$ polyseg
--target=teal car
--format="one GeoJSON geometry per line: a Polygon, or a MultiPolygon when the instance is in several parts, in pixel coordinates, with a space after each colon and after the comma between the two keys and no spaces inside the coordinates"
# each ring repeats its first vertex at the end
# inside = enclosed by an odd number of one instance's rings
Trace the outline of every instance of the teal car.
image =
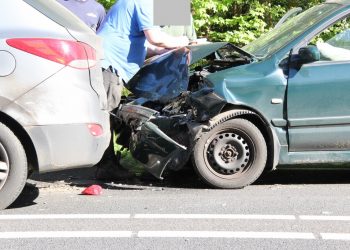
{"type": "Polygon", "coordinates": [[[330,1],[304,11],[242,49],[227,43],[215,43],[179,49],[150,60],[127,85],[134,95],[126,100],[116,113],[122,129],[118,142],[131,150],[133,156],[150,172],[160,179],[166,169],[175,170],[181,169],[191,158],[194,167],[201,178],[212,186],[220,188],[241,188],[254,182],[263,172],[291,165],[305,164],[344,163],[350,162],[350,33],[347,18],[350,14],[350,1],[330,1]]]}

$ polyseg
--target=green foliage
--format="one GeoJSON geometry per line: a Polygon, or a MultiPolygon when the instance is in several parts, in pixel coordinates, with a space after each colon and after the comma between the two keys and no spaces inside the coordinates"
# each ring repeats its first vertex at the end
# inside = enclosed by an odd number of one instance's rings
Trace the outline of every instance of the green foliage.
{"type": "Polygon", "coordinates": [[[322,40],[325,41],[326,41],[332,38],[338,34],[344,31],[345,30],[349,29],[350,27],[349,19],[345,19],[337,23],[328,29],[324,31],[323,30],[322,36],[322,40]]]}
{"type": "Polygon", "coordinates": [[[350,19],[348,18],[346,19],[344,19],[336,23],[315,37],[314,36],[313,40],[309,43],[315,45],[319,42],[325,42],[337,35],[350,28],[350,19]]]}
{"type": "Polygon", "coordinates": [[[301,7],[305,9],[322,1],[320,0],[307,1],[301,0],[278,0],[280,1],[272,0],[192,0],[194,12],[195,25],[199,37],[206,37],[212,41],[229,41],[242,46],[256,39],[264,33],[270,30],[288,10],[294,7],[301,7]]]}
{"type": "MultiPolygon", "coordinates": [[[[204,37],[211,41],[229,41],[241,46],[246,44],[256,39],[264,33],[272,29],[281,17],[290,9],[294,7],[302,7],[304,10],[323,1],[321,0],[192,0],[193,14],[198,37],[204,37]]],[[[108,9],[113,5],[116,0],[97,0],[101,3],[108,9]]]]}
{"type": "Polygon", "coordinates": [[[115,0],[98,0],[98,2],[100,2],[105,8],[107,10],[117,1],[115,0]]]}

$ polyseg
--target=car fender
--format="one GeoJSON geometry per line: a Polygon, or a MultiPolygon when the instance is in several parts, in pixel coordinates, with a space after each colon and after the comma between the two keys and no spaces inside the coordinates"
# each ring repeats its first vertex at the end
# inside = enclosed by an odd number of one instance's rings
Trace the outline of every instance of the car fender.
{"type": "Polygon", "coordinates": [[[270,153],[271,160],[268,166],[269,169],[274,170],[278,164],[281,147],[278,137],[275,131],[265,119],[262,115],[257,112],[251,110],[245,109],[232,109],[221,113],[210,119],[206,125],[201,127],[203,128],[198,131],[195,137],[197,140],[201,135],[201,134],[211,130],[220,124],[228,120],[235,119],[233,118],[241,117],[245,118],[250,121],[258,127],[261,131],[267,139],[268,146],[270,153]],[[259,119],[254,121],[253,117],[259,119]]]}

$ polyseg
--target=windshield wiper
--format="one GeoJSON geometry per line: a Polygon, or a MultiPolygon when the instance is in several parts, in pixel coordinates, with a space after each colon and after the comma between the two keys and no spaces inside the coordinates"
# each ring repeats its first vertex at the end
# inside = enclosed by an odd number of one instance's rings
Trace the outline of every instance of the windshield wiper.
{"type": "Polygon", "coordinates": [[[251,61],[259,61],[260,59],[254,55],[249,53],[246,51],[232,44],[233,43],[228,43],[228,45],[229,45],[236,51],[242,55],[247,57],[251,59],[251,61]]]}

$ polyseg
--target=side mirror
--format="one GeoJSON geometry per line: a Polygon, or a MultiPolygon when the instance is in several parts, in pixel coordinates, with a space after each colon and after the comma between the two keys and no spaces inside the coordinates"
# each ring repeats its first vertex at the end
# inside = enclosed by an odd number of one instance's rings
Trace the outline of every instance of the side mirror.
{"type": "Polygon", "coordinates": [[[300,65],[314,62],[319,61],[321,56],[320,57],[320,52],[317,47],[313,45],[308,45],[310,46],[300,48],[298,53],[299,57],[299,63],[300,65]]]}

